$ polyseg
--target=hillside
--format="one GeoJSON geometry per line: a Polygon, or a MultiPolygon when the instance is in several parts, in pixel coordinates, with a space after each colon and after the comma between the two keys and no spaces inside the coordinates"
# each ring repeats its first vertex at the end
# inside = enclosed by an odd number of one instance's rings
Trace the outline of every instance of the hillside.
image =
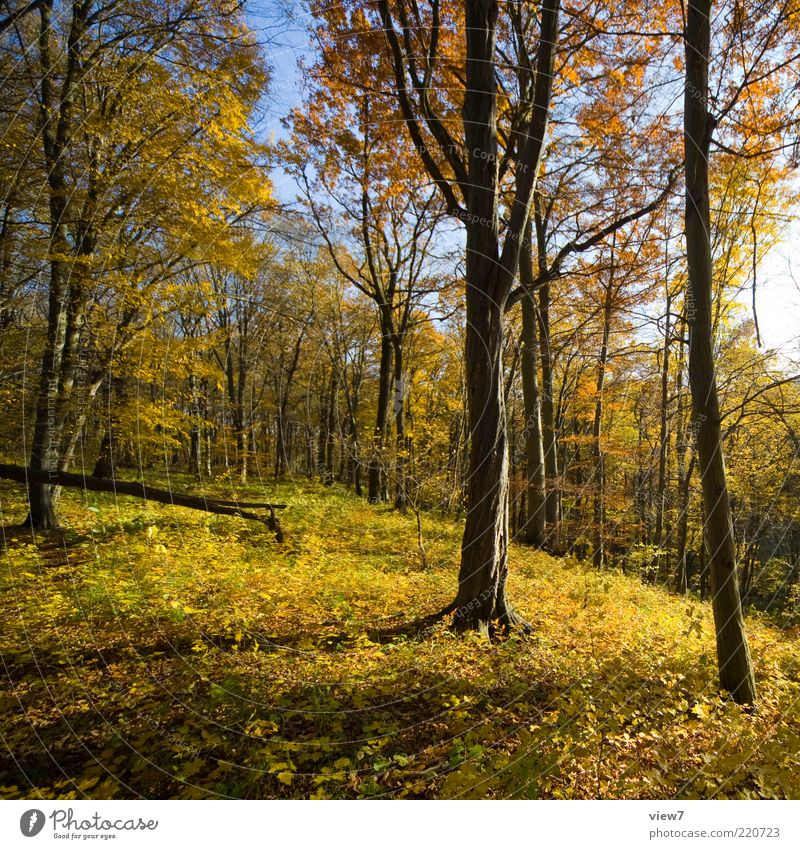
{"type": "MultiPolygon", "coordinates": [[[[427,568],[420,563],[415,520],[333,488],[301,483],[269,489],[268,497],[288,503],[282,544],[256,523],[106,496],[63,494],[61,508],[67,531],[32,538],[10,526],[25,514],[19,486],[2,485],[5,554],[0,599],[4,684],[0,693],[3,742],[14,754],[0,762],[0,795],[7,798],[246,797],[784,798],[800,796],[800,673],[796,637],[752,615],[748,622],[759,690],[758,713],[751,715],[717,696],[711,608],[611,570],[599,571],[515,545],[511,553],[510,595],[533,627],[533,635],[492,642],[449,634],[445,622],[419,634],[410,625],[453,598],[462,525],[423,515],[427,568]]],[[[171,484],[189,491],[189,478],[171,484]]]]}

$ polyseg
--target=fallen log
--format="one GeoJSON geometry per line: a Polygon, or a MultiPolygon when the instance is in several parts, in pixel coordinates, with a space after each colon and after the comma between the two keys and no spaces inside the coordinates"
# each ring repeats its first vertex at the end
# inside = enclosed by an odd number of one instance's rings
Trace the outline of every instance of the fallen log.
{"type": "Polygon", "coordinates": [[[283,534],[277,519],[276,510],[285,509],[287,505],[264,502],[243,502],[227,501],[205,496],[195,496],[157,488],[137,481],[123,481],[64,472],[35,471],[30,468],[8,464],[0,464],[0,479],[6,479],[25,484],[35,483],[123,495],[175,506],[184,507],[218,515],[227,515],[266,523],[269,528],[275,532],[277,541],[283,541],[283,534]],[[268,510],[269,515],[266,520],[258,514],[246,511],[244,507],[268,510]]]}

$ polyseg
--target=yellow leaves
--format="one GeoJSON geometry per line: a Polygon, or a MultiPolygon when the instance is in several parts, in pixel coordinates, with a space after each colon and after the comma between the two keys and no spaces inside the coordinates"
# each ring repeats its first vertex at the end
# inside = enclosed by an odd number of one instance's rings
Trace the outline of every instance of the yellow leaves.
{"type": "MultiPolygon", "coordinates": [[[[425,517],[443,567],[409,571],[406,553],[414,538],[414,518],[376,510],[338,491],[313,484],[283,488],[278,495],[291,504],[292,543],[284,547],[242,531],[236,520],[209,517],[169,508],[98,497],[100,518],[116,509],[126,537],[96,533],[99,562],[78,568],[36,569],[37,547],[9,547],[2,634],[10,635],[0,647],[27,715],[2,705],[3,734],[24,755],[30,752],[32,723],[45,745],[55,745],[62,714],[77,723],[106,765],[114,763],[114,787],[155,788],[166,796],[180,796],[193,783],[205,794],[296,797],[574,798],[709,795],[722,788],[731,795],[798,795],[799,720],[783,709],[800,690],[795,641],[754,620],[752,646],[762,673],[760,713],[751,717],[717,698],[712,633],[707,627],[700,643],[690,623],[710,620],[710,610],[610,570],[602,574],[515,546],[511,550],[511,593],[518,607],[535,624],[532,638],[492,642],[452,637],[444,623],[420,637],[395,633],[400,625],[449,601],[459,544],[459,526],[432,516],[425,517]],[[31,647],[17,640],[21,604],[31,647]],[[54,662],[30,675],[31,653],[54,662]],[[344,623],[335,612],[344,599],[356,614],[344,623]],[[76,697],[75,662],[79,658],[83,701],[76,697]],[[105,662],[90,663],[102,644],[105,662]],[[155,546],[170,550],[169,566],[155,546]],[[72,599],[79,601],[80,618],[71,611],[72,599]]],[[[71,776],[87,795],[98,794],[107,774],[77,766],[71,776]]],[[[88,518],[80,499],[64,494],[65,521],[88,518]]],[[[63,798],[75,788],[42,778],[39,790],[63,798]]]]}
{"type": "Polygon", "coordinates": [[[182,764],[180,768],[180,774],[183,779],[191,778],[201,771],[206,765],[204,761],[200,760],[196,760],[185,764],[182,764]]]}
{"type": "Polygon", "coordinates": [[[274,775],[280,783],[286,786],[291,786],[293,781],[294,775],[291,764],[284,761],[278,761],[280,762],[271,763],[269,767],[269,772],[274,775]]]}

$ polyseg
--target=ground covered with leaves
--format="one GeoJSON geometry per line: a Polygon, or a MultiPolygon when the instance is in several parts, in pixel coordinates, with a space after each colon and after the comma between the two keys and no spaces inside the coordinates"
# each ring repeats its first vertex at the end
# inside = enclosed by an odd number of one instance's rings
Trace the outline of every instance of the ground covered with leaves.
{"type": "Polygon", "coordinates": [[[760,696],[758,712],[749,715],[717,694],[711,608],[612,571],[600,572],[520,547],[511,549],[511,597],[533,626],[533,635],[491,642],[451,635],[444,622],[420,633],[408,625],[443,606],[454,594],[461,524],[423,516],[427,565],[418,554],[415,520],[311,483],[249,490],[248,496],[286,501],[284,542],[257,523],[125,499],[66,492],[61,510],[66,532],[37,537],[10,527],[25,515],[18,487],[2,486],[5,557],[0,586],[3,680],[0,692],[0,796],[48,798],[359,798],[797,798],[800,794],[800,636],[748,616],[760,696]]]}

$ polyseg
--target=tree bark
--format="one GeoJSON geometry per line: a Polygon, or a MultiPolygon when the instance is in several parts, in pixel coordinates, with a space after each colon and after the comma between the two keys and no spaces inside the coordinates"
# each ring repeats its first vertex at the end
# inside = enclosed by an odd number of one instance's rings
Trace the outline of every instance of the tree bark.
{"type": "Polygon", "coordinates": [[[669,376],[671,331],[670,314],[672,303],[671,293],[667,290],[666,301],[666,311],[664,337],[661,355],[661,381],[658,468],[658,477],[656,495],[656,510],[653,543],[657,550],[654,566],[657,580],[661,567],[661,555],[660,551],[663,541],[667,494],[667,464],[669,453],[669,376]]]}
{"type": "MultiPolygon", "coordinates": [[[[521,365],[525,421],[524,434],[526,457],[525,542],[541,548],[545,542],[545,472],[540,393],[538,375],[539,349],[535,294],[532,288],[533,272],[530,248],[526,247],[520,256],[520,283],[529,289],[521,301],[522,317],[522,352],[521,365]]],[[[526,245],[530,245],[531,225],[527,229],[526,245]]]]}
{"type": "Polygon", "coordinates": [[[543,284],[539,291],[539,333],[542,376],[542,398],[541,407],[546,485],[546,523],[553,547],[557,549],[560,533],[561,509],[561,495],[559,471],[557,429],[555,417],[553,361],[550,334],[550,284],[543,284]]]}
{"type": "MultiPolygon", "coordinates": [[[[676,438],[676,455],[678,495],[677,500],[678,520],[677,543],[677,570],[676,591],[680,594],[687,594],[689,585],[689,572],[687,554],[688,526],[691,478],[696,460],[696,456],[693,451],[687,467],[686,456],[689,448],[684,421],[685,396],[683,379],[684,369],[684,348],[680,346],[676,372],[676,394],[677,398],[676,419],[677,423],[676,438]]],[[[678,336],[683,337],[682,329],[678,336]]]]}
{"type": "Polygon", "coordinates": [[[382,499],[383,485],[383,454],[385,445],[391,389],[392,371],[392,344],[389,324],[382,320],[381,325],[381,339],[378,396],[375,427],[373,435],[368,471],[368,499],[370,503],[376,504],[382,499]]]}
{"type": "Polygon", "coordinates": [[[468,401],[470,428],[469,473],[466,487],[467,511],[459,576],[459,588],[454,605],[454,627],[458,630],[474,629],[488,636],[490,623],[498,619],[502,625],[509,626],[520,623],[506,597],[509,505],[508,453],[504,388],[502,377],[503,313],[491,296],[474,293],[467,303],[466,360],[468,372],[468,401]]]}
{"type": "Polygon", "coordinates": [[[708,110],[708,81],[711,5],[710,0],[689,0],[685,34],[686,79],[684,105],[684,124],[686,195],[685,225],[688,263],[687,319],[689,326],[689,373],[701,484],[705,509],[705,527],[717,648],[720,684],[739,704],[752,704],[756,697],[754,675],[744,624],[738,584],[731,510],[722,445],[720,412],[713,358],[712,305],[713,270],[711,257],[708,158],[714,122],[708,110]]]}
{"type": "Polygon", "coordinates": [[[593,564],[597,569],[605,566],[605,540],[604,536],[605,514],[605,458],[601,443],[603,406],[606,372],[608,364],[608,353],[611,321],[613,308],[614,284],[614,247],[612,247],[612,255],[609,276],[605,289],[602,318],[602,337],[597,376],[595,407],[592,431],[592,454],[594,462],[594,486],[593,509],[594,541],[593,564]]]}
{"type": "Polygon", "coordinates": [[[406,477],[407,452],[405,428],[405,391],[403,345],[399,334],[395,334],[393,339],[394,375],[393,411],[396,431],[395,482],[395,508],[404,513],[408,505],[405,475],[406,477]]]}
{"type": "Polygon", "coordinates": [[[338,396],[339,376],[336,367],[332,366],[327,410],[325,456],[325,467],[324,482],[326,486],[333,486],[335,475],[334,469],[335,465],[334,456],[338,415],[338,396]]]}

